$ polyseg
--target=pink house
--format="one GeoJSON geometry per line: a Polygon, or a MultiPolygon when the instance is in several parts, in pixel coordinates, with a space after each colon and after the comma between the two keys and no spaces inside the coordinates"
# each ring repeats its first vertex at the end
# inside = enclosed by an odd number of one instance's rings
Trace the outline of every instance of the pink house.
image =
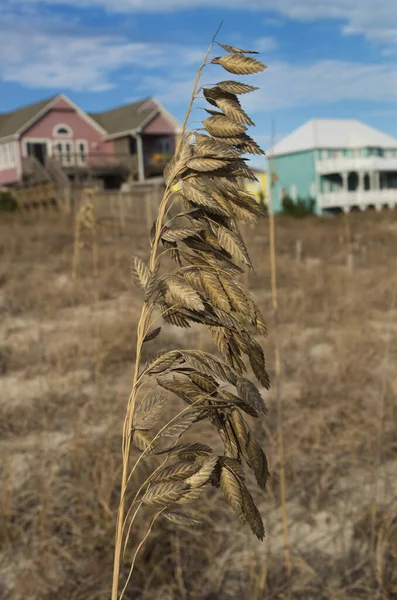
{"type": "Polygon", "coordinates": [[[64,171],[71,180],[88,176],[103,180],[105,186],[116,186],[129,177],[141,181],[161,175],[164,167],[175,149],[175,142],[180,130],[180,123],[154,98],[147,99],[101,113],[86,113],[64,95],[60,94],[47,100],[21,108],[6,114],[0,114],[0,186],[11,186],[28,180],[33,165],[49,173],[54,163],[64,171]]]}

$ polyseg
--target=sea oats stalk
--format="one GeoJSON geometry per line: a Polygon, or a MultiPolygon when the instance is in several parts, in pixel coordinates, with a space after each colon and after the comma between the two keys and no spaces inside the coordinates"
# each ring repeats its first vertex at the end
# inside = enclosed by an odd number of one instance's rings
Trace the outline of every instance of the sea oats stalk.
{"type": "MultiPolygon", "coordinates": [[[[211,486],[220,489],[242,523],[248,524],[259,539],[263,539],[264,529],[261,517],[246,483],[243,464],[252,470],[260,487],[265,488],[268,475],[267,458],[245,420],[244,413],[255,418],[267,412],[259,388],[245,377],[248,362],[261,387],[269,388],[263,350],[254,335],[266,335],[266,326],[259,310],[236,276],[244,272],[242,266],[252,268],[247,249],[238,227],[238,222],[253,224],[267,213],[241,185],[243,178],[255,179],[243,157],[247,154],[265,154],[246,132],[252,121],[242,108],[238,96],[259,89],[244,83],[228,80],[199,89],[199,82],[203,69],[208,63],[217,64],[234,75],[246,75],[264,71],[265,65],[251,56],[257,52],[220,44],[214,38],[199,70],[175,155],[164,171],[166,188],[150,236],[150,257],[147,265],[135,257],[132,272],[135,282],[143,290],[144,300],[138,327],[135,371],[123,431],[123,468],[116,536],[112,600],[122,597],[128,585],[129,576],[119,596],[119,583],[122,558],[138,511],[145,506],[155,510],[145,540],[158,517],[167,519],[176,526],[198,527],[199,521],[180,509],[196,500],[211,486]],[[141,364],[143,344],[158,342],[160,333],[155,308],[167,323],[184,328],[196,322],[209,329],[219,355],[195,349],[177,349],[158,353],[145,366],[141,364]],[[131,505],[126,508],[126,492],[136,465],[147,456],[162,458],[163,462],[138,490],[131,505]],[[194,424],[205,419],[217,430],[224,452],[219,456],[202,440],[184,442],[180,439],[194,424]],[[201,130],[187,131],[193,104],[200,92],[210,105],[201,130]],[[172,394],[183,401],[185,407],[167,423],[157,429],[166,405],[172,394]],[[161,271],[161,259],[167,253],[176,264],[168,274],[161,271]],[[215,42],[227,53],[210,60],[209,56],[215,42]],[[142,451],[135,465],[131,465],[131,443],[142,451]]],[[[135,551],[130,571],[131,575],[142,540],[135,551]]]]}
{"type": "Polygon", "coordinates": [[[72,280],[75,281],[77,277],[80,253],[80,249],[86,245],[82,239],[82,233],[89,232],[91,240],[92,260],[93,274],[95,278],[98,276],[98,254],[97,231],[97,226],[95,214],[95,210],[92,193],[86,191],[84,195],[82,203],[76,215],[74,233],[74,245],[72,271],[72,280]]]}

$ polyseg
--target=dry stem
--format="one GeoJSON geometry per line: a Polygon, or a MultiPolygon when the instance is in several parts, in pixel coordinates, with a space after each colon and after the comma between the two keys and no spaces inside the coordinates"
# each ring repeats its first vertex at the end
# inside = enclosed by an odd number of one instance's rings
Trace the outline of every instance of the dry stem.
{"type": "MultiPolygon", "coordinates": [[[[123,433],[123,466],[119,508],[117,520],[113,576],[112,593],[112,600],[117,600],[118,596],[119,581],[121,562],[121,554],[123,542],[125,503],[125,498],[128,481],[129,462],[131,442],[131,433],[136,400],[137,388],[143,341],[147,331],[149,319],[152,311],[146,301],[143,305],[138,325],[137,336],[135,368],[132,389],[129,399],[123,433]]],[[[159,208],[154,239],[149,260],[149,269],[153,273],[156,267],[157,253],[164,218],[169,199],[173,191],[167,186],[159,208]]],[[[199,81],[217,34],[221,26],[220,25],[212,40],[197,74],[194,84],[193,90],[175,153],[176,156],[179,151],[183,137],[186,133],[186,128],[193,103],[196,97],[197,89],[199,81]]],[[[133,562],[129,577],[134,566],[133,562]]],[[[146,540],[147,535],[141,543],[146,540]]]]}
{"type": "Polygon", "coordinates": [[[288,575],[289,577],[291,574],[290,545],[289,538],[288,517],[286,503],[285,461],[284,456],[283,419],[283,407],[281,391],[281,368],[279,344],[278,317],[277,273],[276,260],[275,231],[275,225],[273,205],[273,188],[274,184],[273,179],[273,156],[274,134],[272,131],[272,148],[269,160],[269,177],[270,181],[269,190],[269,225],[271,282],[273,314],[274,318],[275,364],[275,380],[277,412],[277,421],[278,443],[280,467],[280,495],[282,511],[282,515],[284,539],[284,550],[285,562],[288,575]]]}

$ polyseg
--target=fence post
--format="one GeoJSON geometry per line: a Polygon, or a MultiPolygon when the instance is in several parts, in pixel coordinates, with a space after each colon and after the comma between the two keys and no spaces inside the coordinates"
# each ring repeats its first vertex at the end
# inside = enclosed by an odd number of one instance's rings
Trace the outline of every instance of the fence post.
{"type": "Polygon", "coordinates": [[[301,240],[297,240],[296,243],[296,252],[295,250],[296,257],[296,261],[299,262],[301,261],[302,257],[302,242],[301,240]]]}

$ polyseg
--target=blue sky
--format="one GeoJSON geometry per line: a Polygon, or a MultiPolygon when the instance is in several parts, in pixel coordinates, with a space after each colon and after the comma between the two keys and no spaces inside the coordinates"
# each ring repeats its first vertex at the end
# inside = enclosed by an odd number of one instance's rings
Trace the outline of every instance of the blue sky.
{"type": "MultiPolygon", "coordinates": [[[[254,77],[261,90],[245,99],[244,105],[257,123],[256,137],[265,148],[269,144],[271,118],[275,119],[276,135],[279,139],[310,118],[357,118],[397,137],[397,11],[393,0],[233,0],[0,0],[0,113],[62,91],[87,111],[102,110],[151,95],[156,96],[177,118],[183,118],[196,70],[212,36],[221,20],[224,24],[219,38],[221,42],[261,49],[261,59],[269,66],[264,73],[254,77]]],[[[204,81],[218,81],[226,73],[219,67],[204,75],[204,81]]]]}

